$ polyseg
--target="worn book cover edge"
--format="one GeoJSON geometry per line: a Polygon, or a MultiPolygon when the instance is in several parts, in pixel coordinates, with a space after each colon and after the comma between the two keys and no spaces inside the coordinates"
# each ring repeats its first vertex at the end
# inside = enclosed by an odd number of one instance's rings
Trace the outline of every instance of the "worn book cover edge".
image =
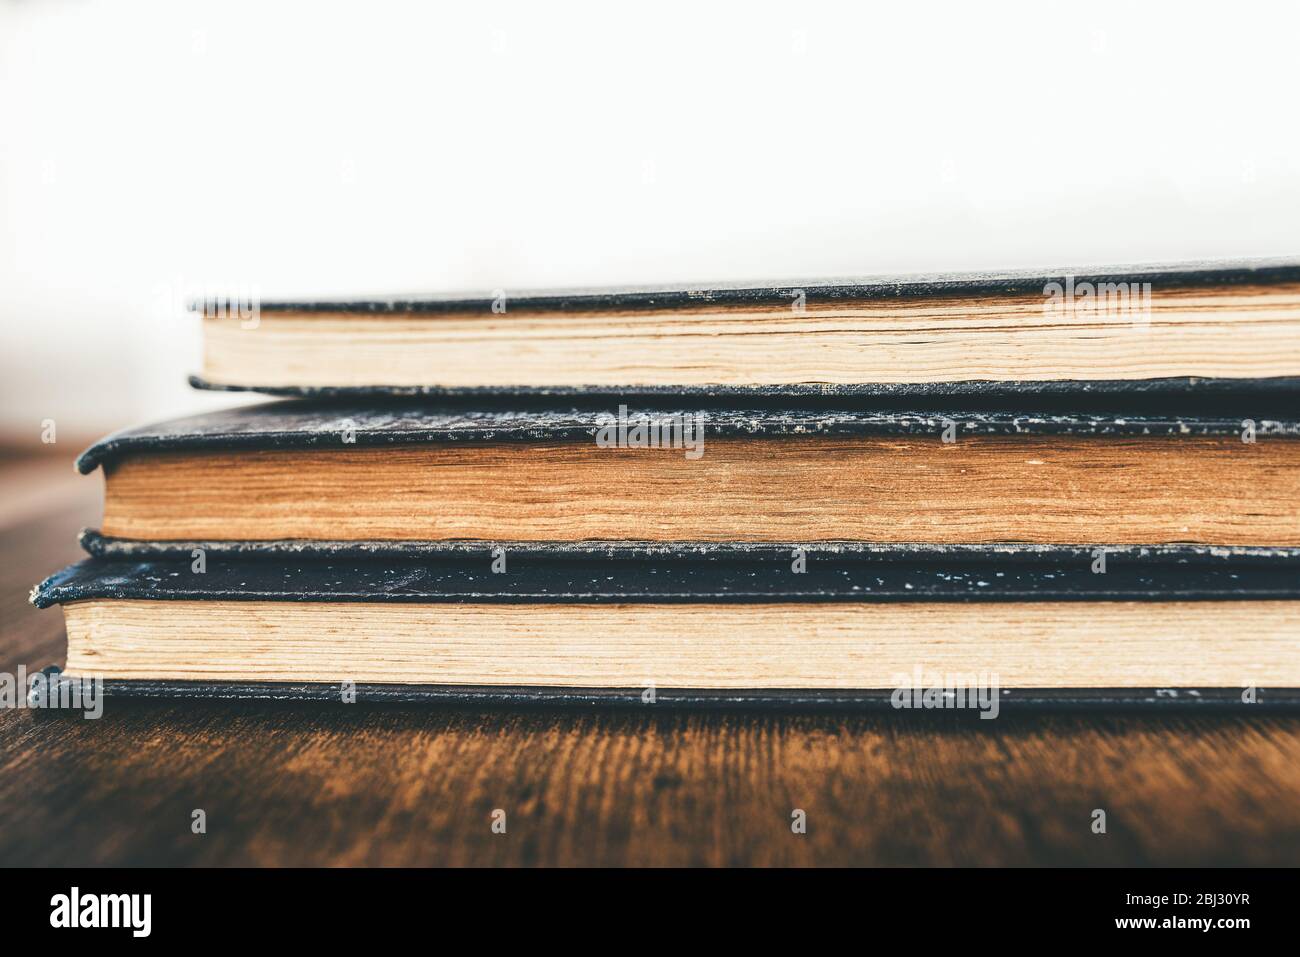
{"type": "Polygon", "coordinates": [[[139,560],[191,560],[197,550],[211,557],[267,560],[296,559],[339,561],[395,558],[439,560],[489,558],[502,552],[512,559],[546,561],[627,560],[788,562],[797,549],[808,559],[851,562],[960,561],[1063,563],[1091,562],[1104,553],[1109,563],[1176,564],[1211,563],[1243,564],[1300,563],[1300,547],[1222,546],[1187,544],[1112,545],[1105,542],[1052,545],[1007,542],[988,544],[883,543],[852,541],[780,542],[639,541],[635,540],[535,541],[442,540],[438,541],[338,541],[294,539],[241,541],[189,540],[144,541],[104,535],[96,529],[82,529],[77,540],[86,553],[97,558],[139,560]]]}
{"type": "Polygon", "coordinates": [[[576,397],[598,395],[662,398],[666,396],[709,398],[788,398],[811,397],[884,398],[982,397],[1020,399],[1044,396],[1111,395],[1122,396],[1237,393],[1265,395],[1300,392],[1300,377],[1238,378],[1171,377],[1124,380],[969,380],[919,383],[867,383],[833,384],[795,383],[776,385],[682,385],[478,386],[472,387],[368,385],[360,386],[247,386],[230,383],[215,383],[193,374],[188,380],[192,388],[209,391],[248,392],[274,396],[314,398],[415,397],[470,397],[535,396],[576,397]]]}
{"type": "MultiPolygon", "coordinates": [[[[1077,283],[1149,283],[1173,289],[1290,283],[1300,281],[1300,260],[1290,258],[1067,267],[1047,269],[892,275],[772,281],[702,283],[545,290],[495,290],[491,292],[364,296],[329,299],[264,299],[258,303],[260,310],[311,313],[402,313],[491,312],[504,295],[511,309],[535,311],[648,310],[734,305],[788,305],[799,291],[811,302],[837,302],[894,299],[1044,294],[1044,285],[1071,277],[1077,283]]],[[[229,300],[215,295],[191,302],[191,309],[204,315],[219,314],[229,300]]]]}
{"type": "Polygon", "coordinates": [[[146,561],[88,558],[53,574],[34,588],[30,597],[37,607],[93,599],[177,601],[233,601],[550,604],[647,603],[934,602],[1290,600],[1300,598],[1300,578],[1292,565],[1274,563],[1249,565],[1196,564],[1161,566],[1118,564],[1097,574],[1095,563],[1053,564],[974,562],[807,562],[802,573],[794,574],[787,563],[729,562],[609,562],[604,560],[516,563],[507,574],[493,574],[489,561],[399,559],[326,562],[301,559],[270,561],[205,556],[201,574],[188,559],[146,561]]]}
{"type": "MultiPolygon", "coordinates": [[[[349,686],[319,683],[131,680],[111,679],[102,681],[103,695],[116,701],[174,700],[251,705],[270,703],[308,703],[321,706],[350,706],[355,703],[455,707],[590,709],[613,708],[652,712],[661,709],[894,712],[907,715],[954,714],[977,720],[979,709],[898,707],[895,689],[852,689],[816,691],[797,689],[716,690],[656,688],[650,701],[644,688],[604,688],[517,686],[463,686],[420,684],[360,684],[349,686]]],[[[1088,710],[1259,714],[1300,709],[1300,688],[1255,688],[1249,697],[1239,688],[1133,688],[999,688],[998,711],[1033,712],[1088,710]]],[[[51,683],[44,693],[74,699],[72,692],[85,678],[63,674],[55,665],[43,671],[51,683]]],[[[47,710],[52,714],[77,712],[61,708],[47,710]]]]}
{"type": "Polygon", "coordinates": [[[84,475],[126,453],[173,450],[220,450],[366,447],[461,442],[594,441],[601,430],[650,418],[688,417],[709,435],[727,438],[868,435],[941,436],[949,429],[955,437],[981,435],[1083,435],[1101,437],[1241,435],[1248,428],[1256,439],[1300,437],[1300,419],[1263,415],[1186,415],[1141,411],[1101,413],[969,410],[925,411],[848,408],[731,408],[694,409],[680,404],[633,408],[578,407],[539,400],[510,408],[483,408],[458,404],[440,405],[417,402],[346,405],[319,401],[281,401],[190,416],[118,431],[92,444],[75,462],[84,475]]]}

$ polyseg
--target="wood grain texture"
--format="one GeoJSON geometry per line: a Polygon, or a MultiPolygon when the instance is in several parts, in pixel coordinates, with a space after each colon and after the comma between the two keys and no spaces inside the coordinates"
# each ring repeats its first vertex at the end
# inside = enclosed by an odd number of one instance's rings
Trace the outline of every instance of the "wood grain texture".
{"type": "Polygon", "coordinates": [[[488,714],[370,710],[244,712],[191,706],[139,708],[90,721],[5,716],[6,745],[0,768],[4,863],[329,864],[803,865],[808,864],[1295,864],[1300,857],[1300,802],[1296,802],[1300,744],[1294,722],[1061,718],[976,724],[813,717],[488,714]],[[808,812],[808,834],[793,835],[789,823],[795,807],[808,812]],[[1107,809],[1109,834],[1090,833],[1091,811],[1107,809]],[[206,810],[208,834],[189,833],[193,808],[206,810]],[[490,832],[491,812],[499,807],[507,813],[507,834],[490,832]]]}
{"type": "MultiPolygon", "coordinates": [[[[1287,717],[1004,716],[993,722],[938,716],[833,717],[824,715],[501,712],[374,708],[232,707],[191,704],[114,707],[99,721],[0,711],[0,865],[25,864],[504,864],[799,865],[826,864],[1277,864],[1300,864],[1300,719],[1287,717]],[[808,812],[808,834],[795,836],[788,825],[794,807],[808,812]],[[1107,809],[1109,832],[1094,836],[1089,828],[1093,808],[1107,809]],[[489,816],[495,807],[507,811],[507,834],[492,835],[489,816]],[[207,812],[207,834],[190,833],[191,811],[207,812]]],[[[26,605],[28,587],[75,554],[74,529],[94,521],[93,505],[13,528],[0,535],[1,668],[62,661],[62,616],[26,605]]]]}

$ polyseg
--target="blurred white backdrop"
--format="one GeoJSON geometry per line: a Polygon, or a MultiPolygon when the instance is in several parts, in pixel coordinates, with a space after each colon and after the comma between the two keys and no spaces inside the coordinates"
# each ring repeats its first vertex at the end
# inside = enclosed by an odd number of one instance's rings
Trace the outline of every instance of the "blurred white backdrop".
{"type": "Polygon", "coordinates": [[[258,289],[262,297],[818,276],[1300,254],[1300,60],[1295,51],[1300,5],[1239,3],[657,4],[99,2],[0,0],[0,428],[7,443],[37,441],[45,417],[77,437],[233,400],[190,392],[183,379],[197,364],[197,323],[179,310],[191,291],[258,289]]]}

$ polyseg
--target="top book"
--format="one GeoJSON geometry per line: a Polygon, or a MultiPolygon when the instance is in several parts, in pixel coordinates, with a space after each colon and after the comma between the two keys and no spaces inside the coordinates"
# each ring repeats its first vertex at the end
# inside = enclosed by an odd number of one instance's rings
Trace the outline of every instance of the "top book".
{"type": "Polygon", "coordinates": [[[263,302],[213,298],[194,304],[204,318],[204,366],[197,387],[286,394],[665,393],[711,395],[887,395],[1258,390],[1290,390],[1300,386],[1300,261],[1254,261],[1109,268],[1103,270],[867,278],[858,280],[528,292],[263,302]]]}

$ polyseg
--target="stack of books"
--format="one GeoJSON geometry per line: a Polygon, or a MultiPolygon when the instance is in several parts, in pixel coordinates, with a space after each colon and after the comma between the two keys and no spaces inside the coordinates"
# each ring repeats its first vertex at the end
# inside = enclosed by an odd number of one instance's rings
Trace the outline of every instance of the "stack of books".
{"type": "Polygon", "coordinates": [[[98,677],[112,695],[881,708],[1092,705],[1289,706],[1300,699],[1300,262],[1252,262],[1060,273],[886,278],[830,282],[264,303],[250,311],[203,303],[205,363],[197,388],[269,392],[279,400],[115,433],[85,451],[77,467],[105,476],[103,527],[81,535],[90,557],[38,585],[35,603],[63,605],[69,640],[64,682],[98,677]]]}

